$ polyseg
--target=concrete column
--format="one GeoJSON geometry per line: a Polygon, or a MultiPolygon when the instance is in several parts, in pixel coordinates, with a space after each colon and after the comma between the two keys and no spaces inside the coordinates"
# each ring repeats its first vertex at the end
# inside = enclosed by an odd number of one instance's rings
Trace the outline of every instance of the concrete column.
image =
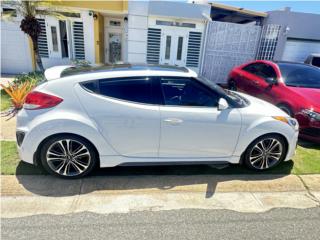
{"type": "Polygon", "coordinates": [[[127,48],[128,54],[128,59],[127,57],[129,63],[146,63],[147,40],[148,22],[148,15],[149,3],[140,1],[129,1],[128,6],[128,44],[127,48]]]}
{"type": "Polygon", "coordinates": [[[81,11],[81,15],[83,22],[84,37],[85,55],[85,60],[90,62],[91,63],[96,63],[95,54],[95,48],[94,29],[94,19],[92,15],[90,17],[89,12],[90,11],[81,11]]]}

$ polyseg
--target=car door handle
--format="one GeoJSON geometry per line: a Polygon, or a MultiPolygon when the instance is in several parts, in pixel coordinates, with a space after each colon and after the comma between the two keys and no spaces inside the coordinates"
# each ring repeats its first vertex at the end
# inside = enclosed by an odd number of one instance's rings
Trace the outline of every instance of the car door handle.
{"type": "Polygon", "coordinates": [[[182,119],[174,118],[167,118],[169,119],[165,119],[164,122],[175,125],[175,124],[179,124],[183,122],[183,120],[182,119]]]}
{"type": "Polygon", "coordinates": [[[260,86],[259,81],[253,81],[254,85],[259,86],[259,84],[260,86]]]}

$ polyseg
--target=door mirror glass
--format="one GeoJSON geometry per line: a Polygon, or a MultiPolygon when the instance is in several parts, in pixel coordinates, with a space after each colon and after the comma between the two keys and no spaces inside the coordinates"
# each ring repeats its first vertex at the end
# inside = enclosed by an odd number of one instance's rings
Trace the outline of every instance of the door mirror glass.
{"type": "Polygon", "coordinates": [[[265,77],[265,81],[269,84],[272,85],[277,84],[277,79],[276,79],[272,77],[267,77],[266,79],[265,77]]]}
{"type": "Polygon", "coordinates": [[[227,109],[229,106],[228,102],[223,98],[220,98],[218,104],[218,110],[221,111],[227,109]]]}

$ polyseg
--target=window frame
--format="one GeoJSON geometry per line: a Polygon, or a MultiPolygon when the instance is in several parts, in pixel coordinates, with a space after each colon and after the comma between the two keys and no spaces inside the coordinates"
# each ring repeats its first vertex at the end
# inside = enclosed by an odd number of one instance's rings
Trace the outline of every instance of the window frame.
{"type": "Polygon", "coordinates": [[[157,88],[159,92],[160,93],[156,95],[159,95],[161,104],[160,105],[168,107],[172,107],[195,108],[209,108],[216,109],[218,108],[218,104],[217,106],[196,106],[176,105],[166,105],[165,102],[165,98],[161,83],[161,79],[163,78],[182,79],[187,79],[198,85],[206,92],[210,94],[216,94],[218,97],[218,101],[220,98],[224,98],[224,96],[210,88],[200,81],[193,77],[189,77],[169,76],[158,76],[157,79],[157,88]]]}
{"type": "Polygon", "coordinates": [[[112,99],[129,103],[131,103],[143,105],[150,105],[154,106],[156,105],[160,105],[159,100],[160,102],[159,97],[157,93],[156,85],[155,84],[155,80],[153,76],[134,76],[130,77],[122,77],[102,78],[96,79],[80,82],[79,83],[80,86],[86,91],[92,94],[93,94],[101,96],[105,98],[112,99]],[[151,103],[146,103],[134,101],[126,100],[128,99],[118,98],[102,94],[101,91],[100,85],[101,81],[109,79],[110,80],[120,79],[123,80],[131,80],[129,79],[135,80],[139,78],[142,80],[147,78],[150,79],[151,101],[151,103]],[[97,91],[93,91],[84,86],[86,83],[90,83],[93,82],[95,86],[96,90],[97,91]]]}

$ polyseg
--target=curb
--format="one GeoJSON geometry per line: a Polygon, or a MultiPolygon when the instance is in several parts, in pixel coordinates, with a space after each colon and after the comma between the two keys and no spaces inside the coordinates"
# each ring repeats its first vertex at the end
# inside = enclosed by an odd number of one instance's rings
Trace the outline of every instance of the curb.
{"type": "Polygon", "coordinates": [[[156,211],[186,209],[226,209],[241,212],[264,212],[274,208],[307,208],[320,207],[320,175],[307,175],[303,176],[289,175],[285,176],[281,175],[230,175],[156,176],[149,175],[143,176],[120,176],[112,177],[104,176],[92,177],[76,180],[64,180],[49,176],[34,176],[20,175],[18,176],[1,176],[1,212],[3,218],[12,218],[42,214],[65,214],[82,212],[86,211],[103,214],[118,213],[125,213],[135,211],[156,211]]]}

